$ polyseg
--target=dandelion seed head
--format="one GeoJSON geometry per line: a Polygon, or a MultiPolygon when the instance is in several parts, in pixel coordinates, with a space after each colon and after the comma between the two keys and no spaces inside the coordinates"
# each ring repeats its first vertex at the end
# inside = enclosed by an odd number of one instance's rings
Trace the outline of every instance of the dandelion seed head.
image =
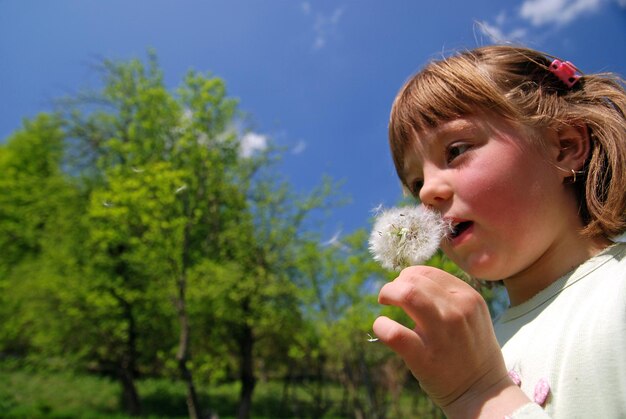
{"type": "Polygon", "coordinates": [[[400,270],[408,266],[421,264],[432,257],[438,248],[441,241],[449,226],[438,213],[420,205],[382,210],[376,218],[369,241],[369,248],[375,260],[379,262],[384,268],[392,270],[400,270]]]}

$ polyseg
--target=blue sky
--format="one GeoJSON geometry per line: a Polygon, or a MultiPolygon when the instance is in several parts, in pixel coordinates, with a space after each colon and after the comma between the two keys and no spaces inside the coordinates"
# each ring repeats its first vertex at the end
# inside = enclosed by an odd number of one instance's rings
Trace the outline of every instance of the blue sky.
{"type": "Polygon", "coordinates": [[[269,138],[288,149],[280,169],[298,191],[307,191],[319,183],[324,173],[343,182],[342,190],[352,201],[332,214],[322,232],[328,240],[362,227],[370,229],[371,210],[380,204],[391,206],[399,200],[401,192],[387,148],[386,126],[391,102],[403,82],[429,60],[455,50],[505,41],[522,43],[571,61],[585,72],[612,71],[626,76],[626,0],[480,0],[476,1],[276,0],[196,0],[0,0],[0,141],[19,128],[22,119],[53,108],[53,100],[99,84],[99,78],[92,66],[103,58],[122,60],[145,57],[148,48],[156,49],[168,86],[175,87],[190,68],[224,78],[230,95],[240,99],[240,109],[249,114],[246,144],[261,149],[269,138]]]}

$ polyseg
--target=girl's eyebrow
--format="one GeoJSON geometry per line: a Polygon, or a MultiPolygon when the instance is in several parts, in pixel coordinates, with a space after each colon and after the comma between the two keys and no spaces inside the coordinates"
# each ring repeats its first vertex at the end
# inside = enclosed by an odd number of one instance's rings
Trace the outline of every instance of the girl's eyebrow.
{"type": "Polygon", "coordinates": [[[476,127],[476,123],[466,118],[460,118],[458,119],[452,120],[444,123],[436,128],[435,137],[444,137],[448,135],[455,134],[459,132],[477,128],[476,127]]]}

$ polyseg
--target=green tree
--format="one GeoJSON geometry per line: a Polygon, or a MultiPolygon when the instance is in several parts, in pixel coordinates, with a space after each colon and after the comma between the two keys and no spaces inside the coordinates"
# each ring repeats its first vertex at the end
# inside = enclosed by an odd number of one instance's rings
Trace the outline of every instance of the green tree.
{"type": "Polygon", "coordinates": [[[167,91],[155,57],[151,55],[148,66],[135,59],[127,63],[104,62],[104,89],[87,100],[82,99],[71,114],[69,134],[76,142],[78,151],[75,161],[84,163],[83,173],[92,186],[89,224],[92,254],[89,264],[96,277],[100,275],[110,284],[105,288],[125,315],[126,350],[121,367],[130,401],[135,399],[132,382],[134,378],[137,329],[136,317],[143,311],[141,301],[152,287],[173,301],[178,323],[179,334],[176,355],[179,371],[188,388],[187,401],[190,417],[199,417],[201,412],[190,363],[191,359],[190,342],[191,331],[187,303],[188,276],[195,266],[209,260],[228,259],[233,252],[224,232],[236,223],[245,207],[238,183],[244,171],[238,164],[238,143],[236,135],[228,131],[235,113],[235,101],[227,97],[222,80],[189,72],[176,96],[167,91]]]}
{"type": "Polygon", "coordinates": [[[23,259],[37,255],[41,252],[43,232],[55,215],[50,211],[53,206],[59,211],[63,197],[56,199],[58,193],[67,187],[67,183],[61,172],[60,167],[63,154],[63,142],[64,138],[60,120],[54,116],[43,114],[31,121],[25,119],[23,128],[11,136],[0,148],[0,167],[2,175],[0,180],[0,245],[3,250],[0,262],[0,277],[4,277],[23,259]]]}
{"type": "Polygon", "coordinates": [[[0,247],[2,251],[0,257],[0,352],[18,354],[24,353],[32,343],[34,325],[41,321],[45,308],[41,303],[46,296],[45,287],[39,286],[43,280],[44,286],[54,274],[55,268],[48,256],[62,253],[66,248],[60,245],[64,240],[64,233],[75,214],[82,198],[77,186],[61,169],[64,152],[64,135],[61,121],[57,116],[42,114],[32,120],[25,120],[22,128],[8,138],[0,148],[0,247]]]}
{"type": "MultiPolygon", "coordinates": [[[[134,382],[138,373],[138,359],[140,348],[146,350],[145,341],[155,342],[143,330],[156,330],[161,329],[150,320],[150,313],[169,325],[173,325],[163,308],[166,299],[163,290],[169,290],[172,295],[173,283],[167,280],[177,274],[175,254],[183,239],[184,219],[175,215],[181,212],[182,204],[176,193],[182,182],[182,174],[172,169],[168,162],[157,162],[144,165],[144,171],[136,173],[121,166],[113,167],[108,174],[106,187],[93,190],[88,211],[89,236],[87,244],[91,257],[88,267],[91,289],[107,298],[96,300],[105,303],[102,315],[116,313],[111,330],[105,330],[105,323],[100,323],[99,332],[106,332],[108,347],[106,351],[106,363],[111,371],[122,383],[124,404],[129,412],[138,415],[141,411],[139,397],[134,382]]],[[[171,333],[162,333],[162,342],[168,342],[167,336],[172,337],[171,333]]],[[[161,343],[155,347],[165,350],[161,343]]]]}
{"type": "Polygon", "coordinates": [[[207,279],[201,288],[205,294],[206,307],[210,307],[212,314],[205,313],[205,319],[211,319],[211,324],[224,325],[219,330],[223,334],[210,334],[213,341],[223,342],[234,355],[241,387],[238,417],[250,418],[253,392],[258,378],[258,366],[262,362],[266,368],[283,364],[294,336],[302,325],[297,285],[293,280],[298,261],[297,255],[305,244],[314,239],[305,232],[304,223],[316,211],[336,204],[333,198],[337,187],[327,180],[311,193],[302,196],[294,194],[289,185],[274,175],[268,154],[260,157],[261,165],[257,173],[243,189],[246,193],[247,217],[240,219],[236,227],[229,231],[228,240],[236,245],[234,256],[230,264],[217,266],[212,262],[204,266],[205,272],[197,276],[207,279]]]}
{"type": "Polygon", "coordinates": [[[320,408],[319,417],[325,413],[322,409],[331,407],[325,400],[324,389],[329,381],[341,383],[352,410],[357,417],[383,417],[385,406],[381,405],[388,389],[381,385],[383,374],[380,368],[392,358],[380,346],[368,342],[368,334],[371,330],[371,324],[380,310],[376,298],[379,287],[390,276],[373,261],[369,253],[367,243],[368,234],[363,230],[358,230],[340,240],[333,241],[322,247],[318,244],[311,243],[300,255],[301,267],[299,279],[302,298],[307,309],[306,316],[313,326],[308,339],[299,344],[299,351],[315,366],[316,404],[320,408]]]}
{"type": "Polygon", "coordinates": [[[176,356],[179,371],[188,388],[188,407],[191,418],[201,414],[193,376],[192,352],[206,354],[192,326],[207,324],[197,317],[201,314],[214,321],[212,336],[221,331],[224,340],[236,348],[239,375],[242,385],[239,417],[249,417],[256,378],[254,356],[256,343],[273,341],[285,331],[277,331],[276,326],[295,323],[298,316],[296,292],[289,275],[294,266],[304,220],[311,211],[327,205],[333,186],[327,181],[310,194],[302,197],[295,196],[288,185],[277,178],[271,169],[277,151],[273,148],[254,156],[242,156],[240,135],[233,127],[237,119],[236,101],[227,97],[224,82],[190,71],[174,95],[166,90],[156,59],[152,55],[147,67],[137,60],[126,63],[105,62],[104,90],[92,96],[88,113],[84,101],[70,116],[69,136],[76,141],[75,161],[84,165],[83,175],[89,180],[91,198],[88,213],[89,272],[114,305],[124,326],[120,337],[124,354],[116,357],[129,400],[133,400],[138,340],[137,316],[145,316],[149,303],[145,296],[168,294],[174,303],[179,332],[176,356]]]}

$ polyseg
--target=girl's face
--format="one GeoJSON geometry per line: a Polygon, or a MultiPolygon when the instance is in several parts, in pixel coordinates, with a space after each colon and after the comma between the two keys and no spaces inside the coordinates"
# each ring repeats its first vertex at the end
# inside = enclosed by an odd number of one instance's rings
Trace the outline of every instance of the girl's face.
{"type": "MultiPolygon", "coordinates": [[[[438,211],[454,225],[454,232],[442,242],[442,248],[451,259],[472,276],[487,280],[497,280],[511,278],[522,274],[545,275],[549,273],[550,262],[559,252],[563,238],[580,225],[574,194],[563,184],[563,169],[557,168],[558,146],[548,147],[544,150],[531,146],[527,131],[492,115],[480,115],[461,118],[447,122],[434,129],[420,134],[405,155],[404,178],[414,194],[426,205],[438,211]]],[[[543,134],[547,144],[559,144],[551,138],[555,133],[547,131],[543,134]]]]}

